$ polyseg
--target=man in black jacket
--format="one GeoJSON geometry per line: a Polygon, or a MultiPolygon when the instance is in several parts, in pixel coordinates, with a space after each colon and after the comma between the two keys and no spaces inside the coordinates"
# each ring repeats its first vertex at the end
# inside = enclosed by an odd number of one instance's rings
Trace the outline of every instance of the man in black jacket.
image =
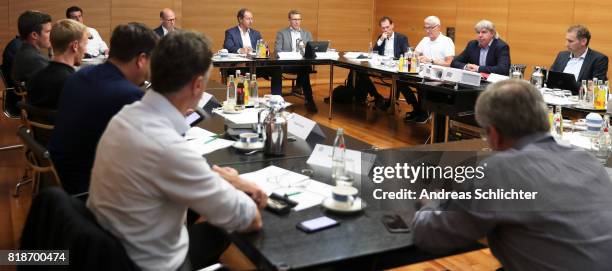
{"type": "Polygon", "coordinates": [[[17,53],[14,60],[12,71],[12,78],[16,81],[20,82],[29,80],[36,72],[47,66],[49,61],[47,57],[42,54],[38,51],[43,48],[47,49],[51,47],[50,38],[51,26],[51,17],[47,14],[36,11],[27,10],[18,17],[18,30],[23,43],[20,49],[17,53]]]}
{"type": "Polygon", "coordinates": [[[501,39],[496,31],[494,24],[487,20],[480,20],[475,26],[475,30],[477,34],[477,39],[469,42],[463,52],[454,58],[451,67],[476,72],[489,74],[494,73],[502,75],[508,75],[511,63],[510,58],[510,50],[508,44],[501,39]]]}
{"type": "Polygon", "coordinates": [[[573,74],[578,82],[595,78],[602,80],[607,80],[608,61],[608,57],[588,47],[591,37],[589,30],[585,26],[579,25],[569,26],[566,35],[566,43],[567,51],[559,52],[555,60],[550,69],[552,71],[568,73],[573,74]]]}

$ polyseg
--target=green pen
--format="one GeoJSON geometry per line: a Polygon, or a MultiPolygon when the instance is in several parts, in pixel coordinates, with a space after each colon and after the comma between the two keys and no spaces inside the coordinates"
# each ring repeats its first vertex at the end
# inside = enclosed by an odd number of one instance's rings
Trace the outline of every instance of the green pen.
{"type": "Polygon", "coordinates": [[[217,135],[215,135],[211,137],[212,138],[208,140],[203,143],[204,144],[210,143],[211,142],[215,140],[220,136],[217,135]]]}
{"type": "Polygon", "coordinates": [[[287,194],[286,192],[285,196],[288,197],[300,194],[302,193],[298,191],[296,192],[289,193],[287,194]]]}

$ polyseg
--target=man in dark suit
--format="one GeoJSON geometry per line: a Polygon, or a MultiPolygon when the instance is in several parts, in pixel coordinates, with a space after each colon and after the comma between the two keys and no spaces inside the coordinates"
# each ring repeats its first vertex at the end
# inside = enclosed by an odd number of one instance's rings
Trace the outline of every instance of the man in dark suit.
{"type": "Polygon", "coordinates": [[[149,76],[149,68],[150,56],[159,38],[152,30],[140,23],[130,23],[117,26],[113,31],[110,41],[109,60],[102,64],[89,66],[81,69],[66,81],[59,100],[59,110],[56,118],[55,127],[48,148],[64,189],[70,194],[76,194],[88,191],[91,171],[94,161],[98,142],[107,125],[111,119],[123,106],[140,100],[145,92],[139,87],[149,76]]]}
{"type": "Polygon", "coordinates": [[[159,37],[163,37],[164,36],[168,33],[177,29],[175,27],[176,19],[175,14],[172,9],[166,8],[161,11],[160,12],[160,19],[161,23],[159,27],[155,28],[154,31],[159,37]]]}
{"type": "Polygon", "coordinates": [[[33,74],[47,66],[49,61],[47,56],[41,54],[40,49],[47,49],[51,47],[50,34],[52,26],[51,21],[51,17],[47,14],[36,11],[27,10],[18,17],[18,26],[19,34],[23,42],[20,49],[17,53],[14,60],[12,71],[12,77],[15,81],[24,82],[30,79],[33,74]]]}
{"type": "Polygon", "coordinates": [[[588,47],[591,37],[590,31],[585,26],[579,25],[575,25],[568,28],[566,35],[566,46],[568,51],[560,51],[550,69],[552,71],[568,73],[573,74],[578,82],[595,78],[605,81],[607,80],[608,61],[608,57],[588,47]]]}
{"type": "Polygon", "coordinates": [[[450,67],[488,74],[493,73],[504,75],[508,75],[511,63],[510,58],[510,50],[508,44],[501,39],[496,31],[493,23],[487,20],[481,20],[476,24],[475,29],[478,38],[469,42],[463,52],[454,58],[450,67]]]}
{"type": "MultiPolygon", "coordinates": [[[[302,16],[300,12],[296,10],[292,10],[288,13],[289,27],[279,30],[276,35],[275,46],[275,52],[284,52],[299,51],[300,44],[297,44],[297,40],[300,39],[304,45],[308,42],[313,40],[311,33],[301,27],[302,16]]],[[[312,90],[309,76],[312,69],[310,66],[302,67],[290,67],[283,67],[282,70],[285,73],[297,74],[296,82],[298,87],[302,87],[304,96],[306,101],[305,105],[307,110],[311,112],[317,112],[317,108],[314,102],[312,94],[312,90]]]]}
{"type": "MultiPolygon", "coordinates": [[[[384,16],[378,21],[381,29],[381,33],[378,37],[375,46],[371,49],[381,55],[396,58],[398,58],[408,50],[409,44],[408,38],[404,35],[394,31],[394,24],[392,19],[388,16],[384,16]]],[[[384,111],[388,106],[388,104],[380,93],[376,89],[370,78],[365,74],[357,73],[356,88],[357,91],[363,93],[367,93],[375,98],[375,106],[384,111]]],[[[358,97],[365,97],[365,94],[357,94],[358,97]]]]}
{"type": "MultiPolygon", "coordinates": [[[[238,11],[237,15],[238,25],[226,30],[225,33],[223,48],[228,50],[229,53],[233,53],[248,54],[254,52],[258,41],[263,39],[262,35],[256,30],[251,28],[253,21],[253,15],[251,11],[245,8],[243,8],[238,11]]],[[[281,69],[278,67],[268,67],[266,68],[261,68],[257,69],[257,77],[263,76],[261,77],[271,76],[271,88],[272,94],[280,95],[282,92],[281,69]]]]}

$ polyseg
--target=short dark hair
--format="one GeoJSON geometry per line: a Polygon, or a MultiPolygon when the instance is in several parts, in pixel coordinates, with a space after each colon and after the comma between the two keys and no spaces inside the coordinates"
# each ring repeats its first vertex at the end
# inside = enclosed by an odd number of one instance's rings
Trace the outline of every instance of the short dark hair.
{"type": "Polygon", "coordinates": [[[76,6],[73,6],[69,7],[66,11],[66,18],[71,18],[70,15],[71,13],[76,12],[81,12],[81,15],[83,15],[83,11],[80,7],[76,6]]]}
{"type": "Polygon", "coordinates": [[[154,48],[158,40],[158,35],[142,23],[132,22],[131,23],[118,25],[113,31],[110,41],[110,45],[109,58],[117,60],[121,62],[128,62],[142,53],[149,55],[154,48]]]}
{"type": "Polygon", "coordinates": [[[27,10],[20,15],[18,19],[18,31],[20,36],[22,40],[26,40],[31,33],[34,32],[41,34],[43,24],[50,23],[52,20],[50,15],[37,11],[31,10],[27,10]]]}
{"type": "Polygon", "coordinates": [[[576,32],[576,35],[577,39],[587,39],[586,47],[587,45],[588,47],[591,38],[591,34],[587,27],[582,25],[572,25],[574,26],[570,26],[567,31],[568,33],[572,32],[576,32]]]}
{"type": "Polygon", "coordinates": [[[199,33],[191,31],[179,31],[174,31],[163,37],[153,52],[151,58],[151,81],[153,89],[161,94],[177,92],[197,76],[205,74],[210,68],[212,61],[211,41],[203,35],[199,33]]]}
{"type": "Polygon", "coordinates": [[[239,10],[237,14],[237,19],[239,23],[240,21],[240,20],[244,18],[246,12],[249,11],[250,13],[250,10],[246,8],[243,8],[239,10]]]}
{"type": "Polygon", "coordinates": [[[388,16],[383,16],[379,21],[379,25],[380,25],[385,21],[389,21],[390,24],[393,24],[393,20],[388,16]]]}

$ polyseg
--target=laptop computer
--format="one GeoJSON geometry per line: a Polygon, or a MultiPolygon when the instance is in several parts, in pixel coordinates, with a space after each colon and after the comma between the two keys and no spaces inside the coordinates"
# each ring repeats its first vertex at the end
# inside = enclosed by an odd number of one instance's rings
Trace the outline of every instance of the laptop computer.
{"type": "Polygon", "coordinates": [[[316,58],[316,52],[326,52],[329,45],[329,41],[308,41],[306,45],[304,54],[304,58],[308,59],[312,59],[316,58]]]}
{"type": "Polygon", "coordinates": [[[579,89],[579,85],[576,80],[575,76],[572,74],[552,71],[548,71],[548,77],[546,81],[547,88],[557,88],[571,91],[573,95],[578,95],[579,89]]]}

